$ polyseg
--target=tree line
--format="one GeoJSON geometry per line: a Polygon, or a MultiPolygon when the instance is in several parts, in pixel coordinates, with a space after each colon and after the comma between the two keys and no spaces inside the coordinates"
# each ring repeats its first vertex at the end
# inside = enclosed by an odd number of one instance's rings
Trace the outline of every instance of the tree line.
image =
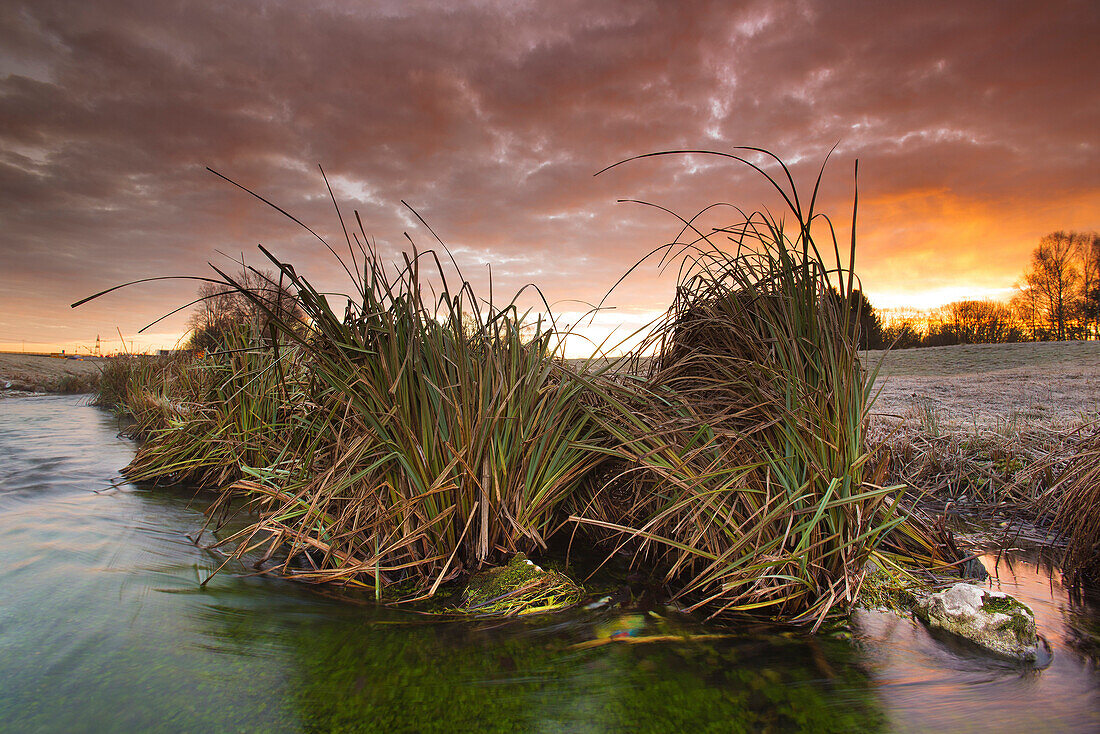
{"type": "Polygon", "coordinates": [[[936,309],[895,315],[883,324],[879,314],[872,309],[873,325],[863,327],[863,346],[870,348],[905,348],[962,344],[1063,340],[1100,339],[1100,234],[1089,232],[1057,231],[1044,236],[1035,250],[1010,302],[1004,303],[991,300],[960,300],[936,309]]]}

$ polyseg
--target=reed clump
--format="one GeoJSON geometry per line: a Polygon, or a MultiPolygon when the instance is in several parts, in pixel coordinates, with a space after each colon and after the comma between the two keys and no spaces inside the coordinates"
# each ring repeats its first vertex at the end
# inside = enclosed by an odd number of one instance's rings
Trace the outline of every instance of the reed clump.
{"type": "Polygon", "coordinates": [[[1062,570],[1068,584],[1073,586],[1100,585],[1100,433],[1094,432],[1089,438],[1088,444],[1061,475],[1054,489],[1058,504],[1053,523],[1055,527],[1067,537],[1068,543],[1062,562],[1062,570]]]}
{"type": "Polygon", "coordinates": [[[881,486],[865,431],[871,381],[857,354],[858,335],[846,308],[854,289],[855,228],[845,264],[830,222],[813,210],[821,177],[805,207],[784,164],[771,155],[789,188],[768,177],[791,211],[791,224],[766,212],[706,233],[685,219],[686,240],[664,249],[682,265],[675,302],[636,351],[619,361],[597,357],[576,367],[565,363],[554,317],[519,308],[522,292],[504,303],[480,296],[460,275],[451,277],[435,252],[411,252],[394,268],[371,246],[357,214],[358,232],[343,226],[350,258],[337,256],[353,287],[343,298],[321,293],[292,266],[263,249],[294,308],[276,310],[242,278],[216,269],[218,290],[239,293],[265,315],[263,335],[243,334],[222,353],[150,376],[144,362],[106,378],[103,393],[135,406],[146,442],[128,471],[133,478],[183,480],[223,489],[217,508],[243,498],[256,521],[218,542],[237,558],[260,552],[260,567],[301,581],[371,585],[380,598],[387,588],[417,588],[420,599],[435,594],[443,583],[525,553],[543,553],[558,531],[582,528],[611,555],[628,551],[635,569],[656,572],[675,601],[711,616],[748,612],[819,624],[832,609],[855,602],[868,559],[935,565],[952,561],[927,528],[906,518],[900,486],[881,486]],[[814,237],[815,228],[827,233],[835,263],[828,265],[814,237]]]}
{"type": "Polygon", "coordinates": [[[184,402],[194,394],[194,385],[197,375],[191,368],[190,355],[172,356],[155,356],[139,354],[124,354],[107,358],[92,391],[92,404],[111,409],[130,422],[124,432],[131,437],[142,438],[153,431],[168,426],[172,418],[185,411],[184,402]]]}
{"type": "Polygon", "coordinates": [[[187,378],[174,381],[174,409],[155,425],[147,425],[141,434],[144,440],[132,462],[122,471],[133,481],[184,483],[220,488],[243,477],[246,470],[256,467],[278,468],[294,456],[302,434],[298,427],[306,412],[302,370],[297,358],[297,350],[287,345],[276,358],[267,341],[243,324],[222,334],[222,350],[188,361],[183,371],[187,378]]]}
{"type": "MultiPolygon", "coordinates": [[[[574,521],[608,532],[614,546],[631,550],[637,566],[660,569],[673,598],[712,616],[740,612],[766,613],[784,619],[821,621],[835,605],[854,602],[865,564],[890,532],[906,521],[898,500],[903,488],[874,485],[867,468],[873,453],[864,436],[871,384],[857,354],[858,337],[844,308],[854,284],[850,268],[842,265],[835,235],[830,239],[836,264],[827,264],[811,232],[818,215],[800,201],[792,183],[788,191],[769,178],[783,195],[794,221],[790,225],[764,211],[733,225],[704,232],[685,219],[688,241],[673,242],[669,250],[684,253],[676,300],[640,351],[655,358],[635,361],[637,374],[604,388],[605,400],[593,415],[612,440],[605,450],[620,470],[613,481],[597,488],[574,521]]],[[[848,259],[854,259],[854,237],[848,259]]]]}
{"type": "Polygon", "coordinates": [[[585,411],[584,386],[558,356],[553,326],[520,310],[513,301],[501,306],[476,298],[467,281],[452,289],[434,253],[412,254],[398,270],[388,269],[360,234],[354,292],[339,315],[319,292],[288,264],[270,257],[292,289],[308,326],[271,321],[298,351],[305,371],[311,422],[299,424],[305,437],[292,466],[259,466],[248,470],[249,479],[230,486],[226,494],[250,497],[261,520],[226,541],[242,553],[259,543],[286,550],[279,572],[302,580],[373,583],[377,590],[412,576],[426,593],[463,572],[498,563],[519,552],[540,551],[563,520],[559,508],[598,460],[587,448],[597,428],[585,411]],[[433,264],[438,296],[431,297],[425,263],[433,264]]]}

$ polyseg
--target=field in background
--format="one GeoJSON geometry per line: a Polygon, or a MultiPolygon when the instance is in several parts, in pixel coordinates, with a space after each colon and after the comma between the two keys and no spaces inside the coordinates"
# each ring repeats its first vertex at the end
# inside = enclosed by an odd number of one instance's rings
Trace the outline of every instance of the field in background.
{"type": "Polygon", "coordinates": [[[1062,429],[1073,428],[1100,419],[1100,342],[1039,342],[1012,344],[966,345],[865,353],[868,366],[882,363],[876,388],[882,390],[872,408],[873,415],[918,418],[932,416],[946,427],[1007,430],[1037,427],[1062,429]]]}
{"type": "Polygon", "coordinates": [[[85,357],[81,359],[70,359],[31,354],[15,353],[0,353],[0,394],[16,392],[74,392],[84,391],[65,388],[87,383],[98,373],[103,360],[99,358],[85,357]]]}

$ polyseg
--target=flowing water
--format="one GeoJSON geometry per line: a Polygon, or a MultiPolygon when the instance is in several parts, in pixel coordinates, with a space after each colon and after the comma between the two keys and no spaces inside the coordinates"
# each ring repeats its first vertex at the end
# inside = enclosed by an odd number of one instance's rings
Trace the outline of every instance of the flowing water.
{"type": "Polygon", "coordinates": [[[1100,731],[1100,656],[1096,601],[1068,599],[1052,569],[1023,553],[985,561],[998,574],[992,583],[1031,605],[1055,656],[1044,670],[1019,666],[931,637],[919,624],[884,613],[857,614],[853,639],[805,636],[773,628],[676,627],[711,637],[691,641],[584,645],[620,633],[646,636],[667,633],[668,623],[652,616],[604,608],[521,621],[445,623],[265,577],[249,577],[241,566],[199,585],[222,561],[189,541],[203,522],[204,499],[187,492],[137,487],[122,482],[117,471],[132,457],[133,443],[119,437],[112,416],[70,396],[0,400],[0,731],[22,732],[245,731],[549,731],[1100,731]]]}

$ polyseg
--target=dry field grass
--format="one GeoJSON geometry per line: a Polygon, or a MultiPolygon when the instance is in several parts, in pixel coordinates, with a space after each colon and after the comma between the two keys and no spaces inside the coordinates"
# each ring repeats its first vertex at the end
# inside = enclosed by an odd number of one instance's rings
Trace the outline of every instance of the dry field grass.
{"type": "Polygon", "coordinates": [[[1100,342],[1048,342],[1015,344],[965,345],[867,353],[867,365],[882,363],[876,385],[880,391],[872,414],[937,422],[941,428],[952,430],[997,430],[1009,432],[1034,428],[1067,430],[1096,421],[1100,415],[1100,342]]]}
{"type": "Polygon", "coordinates": [[[888,459],[886,479],[928,492],[938,500],[1017,509],[1038,516],[1051,509],[1050,492],[1057,479],[1100,429],[1100,342],[1052,342],[1036,343],[956,346],[868,353],[867,364],[881,364],[869,436],[883,442],[888,459]]]}
{"type": "Polygon", "coordinates": [[[87,386],[93,376],[98,373],[102,360],[87,358],[82,360],[58,358],[48,356],[17,353],[0,353],[0,395],[9,394],[23,394],[29,392],[46,392],[67,391],[66,386],[75,386],[79,383],[87,386]]]}

